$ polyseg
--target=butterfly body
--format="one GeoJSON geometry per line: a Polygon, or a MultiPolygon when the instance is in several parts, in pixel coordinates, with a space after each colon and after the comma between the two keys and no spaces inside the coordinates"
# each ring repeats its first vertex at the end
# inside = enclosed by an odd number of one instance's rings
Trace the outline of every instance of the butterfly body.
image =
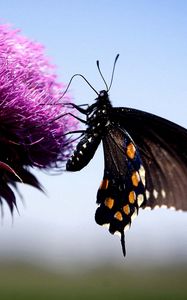
{"type": "Polygon", "coordinates": [[[112,107],[106,91],[101,91],[98,98],[97,98],[95,103],[90,106],[86,109],[81,109],[77,106],[73,105],[84,114],[86,115],[86,122],[87,128],[84,133],[83,137],[78,144],[73,154],[66,164],[66,171],[76,171],[80,170],[87,165],[94,155],[96,150],[100,143],[102,138],[106,131],[110,121],[110,115],[112,107]]]}

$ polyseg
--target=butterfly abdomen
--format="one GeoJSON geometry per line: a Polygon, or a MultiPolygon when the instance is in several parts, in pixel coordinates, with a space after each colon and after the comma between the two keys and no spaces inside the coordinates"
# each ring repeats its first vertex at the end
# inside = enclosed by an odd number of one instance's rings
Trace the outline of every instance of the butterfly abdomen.
{"type": "Polygon", "coordinates": [[[91,135],[88,135],[81,139],[76,148],[73,154],[69,160],[67,161],[66,168],[67,171],[78,171],[85,167],[93,157],[98,146],[101,140],[101,138],[99,135],[95,136],[91,135]]]}

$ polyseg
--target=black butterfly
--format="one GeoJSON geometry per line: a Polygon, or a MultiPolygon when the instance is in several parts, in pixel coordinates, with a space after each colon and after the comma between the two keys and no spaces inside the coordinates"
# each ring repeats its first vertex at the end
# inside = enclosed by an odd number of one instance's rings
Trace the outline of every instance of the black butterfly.
{"type": "Polygon", "coordinates": [[[103,179],[97,193],[97,203],[99,206],[96,211],[95,218],[96,222],[100,225],[107,225],[110,233],[115,234],[116,233],[120,234],[123,253],[126,254],[125,247],[124,232],[130,227],[131,223],[138,213],[139,208],[162,206],[179,209],[187,210],[187,130],[167,120],[149,113],[129,108],[117,108],[113,107],[109,99],[108,92],[111,86],[100,92],[95,102],[86,109],[76,105],[72,104],[73,107],[86,116],[86,121],[79,119],[87,125],[86,130],[82,133],[82,137],[78,144],[71,158],[67,161],[66,168],[67,171],[78,171],[85,167],[93,157],[97,148],[102,140],[104,152],[104,158],[105,166],[103,179]]]}

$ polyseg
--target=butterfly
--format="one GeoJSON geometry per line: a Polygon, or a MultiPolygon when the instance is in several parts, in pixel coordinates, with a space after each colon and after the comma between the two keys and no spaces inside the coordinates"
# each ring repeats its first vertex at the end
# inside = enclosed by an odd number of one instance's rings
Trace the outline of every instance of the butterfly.
{"type": "MultiPolygon", "coordinates": [[[[139,209],[148,207],[152,209],[157,206],[163,206],[187,211],[187,130],[180,126],[172,122],[158,116],[142,111],[130,108],[122,107],[113,107],[109,98],[108,92],[110,87],[97,93],[97,97],[94,103],[86,108],[73,104],[71,105],[82,114],[86,116],[86,120],[78,119],[86,124],[86,128],[82,133],[81,137],[71,157],[67,162],[66,167],[66,171],[78,171],[85,167],[93,157],[100,143],[102,142],[104,154],[104,175],[97,193],[97,201],[98,207],[95,214],[95,219],[98,224],[107,226],[111,234],[116,234],[120,235],[123,254],[126,255],[125,240],[125,231],[130,228],[132,222],[138,214],[139,209]]],[[[117,60],[118,56],[115,59],[114,67],[117,60]]],[[[97,62],[99,71],[99,63],[97,62]]],[[[112,76],[111,83],[113,78],[113,72],[112,76]]]]}

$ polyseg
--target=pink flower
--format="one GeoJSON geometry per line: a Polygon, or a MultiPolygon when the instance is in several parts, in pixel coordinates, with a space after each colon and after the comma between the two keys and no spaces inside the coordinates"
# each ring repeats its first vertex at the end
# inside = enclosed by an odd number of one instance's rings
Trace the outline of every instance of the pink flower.
{"type": "Polygon", "coordinates": [[[0,150],[0,202],[2,205],[2,199],[6,200],[12,213],[16,199],[11,187],[17,188],[16,182],[21,181],[42,189],[36,178],[30,172],[31,167],[36,167],[41,169],[62,168],[64,161],[66,161],[71,151],[72,143],[68,142],[68,136],[63,135],[66,131],[76,130],[77,121],[69,115],[53,120],[58,116],[67,112],[67,107],[60,103],[71,101],[67,96],[60,99],[64,85],[58,82],[54,71],[54,67],[43,54],[44,50],[40,44],[29,40],[25,37],[19,34],[19,30],[13,30],[9,25],[0,25],[0,150]]]}

